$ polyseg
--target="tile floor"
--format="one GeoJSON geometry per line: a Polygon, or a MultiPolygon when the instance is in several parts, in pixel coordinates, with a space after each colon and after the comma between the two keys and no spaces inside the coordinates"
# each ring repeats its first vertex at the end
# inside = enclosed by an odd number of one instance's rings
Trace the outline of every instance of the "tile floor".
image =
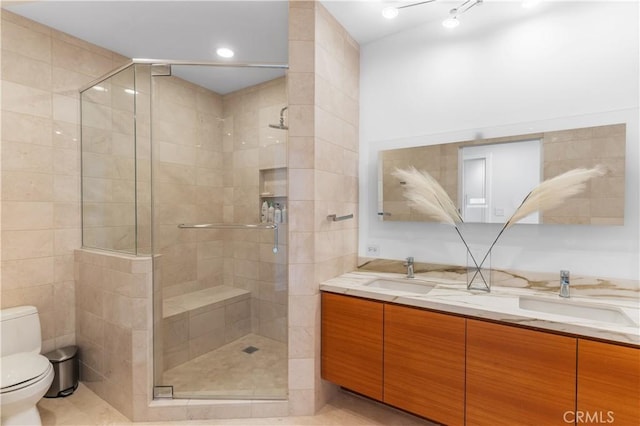
{"type": "Polygon", "coordinates": [[[192,360],[164,372],[162,381],[162,385],[172,385],[174,389],[174,395],[194,398],[212,396],[220,397],[225,396],[237,398],[245,397],[254,398],[266,397],[271,398],[286,398],[287,392],[287,345],[283,343],[255,334],[248,334],[222,347],[202,355],[192,360]],[[242,350],[251,346],[259,349],[250,355],[242,350]]]}
{"type": "Polygon", "coordinates": [[[435,424],[399,411],[351,394],[346,392],[339,392],[335,398],[321,409],[315,416],[250,419],[225,419],[171,422],[133,423],[81,383],[78,388],[70,397],[62,398],[44,399],[39,402],[38,406],[41,415],[43,426],[77,426],[110,425],[116,426],[129,425],[193,425],[232,426],[236,425],[257,426],[269,426],[273,425],[292,426],[369,426],[434,426],[435,424]]]}

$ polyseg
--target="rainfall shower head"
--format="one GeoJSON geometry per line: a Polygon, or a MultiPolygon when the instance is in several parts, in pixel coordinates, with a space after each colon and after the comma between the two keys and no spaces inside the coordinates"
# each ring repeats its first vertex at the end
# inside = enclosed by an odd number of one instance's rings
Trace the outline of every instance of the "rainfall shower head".
{"type": "Polygon", "coordinates": [[[284,112],[289,108],[285,106],[285,107],[281,109],[280,114],[280,119],[279,124],[269,124],[269,127],[277,129],[286,130],[288,130],[288,126],[284,125],[284,112]]]}

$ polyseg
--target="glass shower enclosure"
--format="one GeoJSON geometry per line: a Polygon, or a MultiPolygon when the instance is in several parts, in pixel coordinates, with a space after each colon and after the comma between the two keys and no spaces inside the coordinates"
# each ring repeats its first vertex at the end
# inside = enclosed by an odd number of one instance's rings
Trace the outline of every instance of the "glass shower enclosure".
{"type": "Polygon", "coordinates": [[[81,92],[83,246],[153,257],[153,334],[154,394],[158,397],[279,399],[287,397],[287,310],[288,290],[287,267],[287,97],[284,65],[237,65],[154,60],[132,63],[113,72],[81,92]],[[262,205],[281,211],[273,219],[262,217],[262,205]]]}

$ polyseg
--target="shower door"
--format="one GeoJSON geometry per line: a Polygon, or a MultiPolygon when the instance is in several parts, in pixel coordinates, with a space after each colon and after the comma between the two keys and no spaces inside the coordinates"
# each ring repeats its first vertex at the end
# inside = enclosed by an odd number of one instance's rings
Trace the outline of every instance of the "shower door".
{"type": "Polygon", "coordinates": [[[233,68],[197,65],[171,64],[151,67],[152,197],[154,273],[154,383],[156,395],[177,398],[285,398],[287,394],[287,223],[270,224],[261,222],[261,205],[266,202],[286,209],[287,126],[269,126],[280,122],[280,113],[287,105],[285,77],[282,69],[233,68]],[[252,77],[259,82],[246,87],[217,84],[240,76],[252,77]]]}

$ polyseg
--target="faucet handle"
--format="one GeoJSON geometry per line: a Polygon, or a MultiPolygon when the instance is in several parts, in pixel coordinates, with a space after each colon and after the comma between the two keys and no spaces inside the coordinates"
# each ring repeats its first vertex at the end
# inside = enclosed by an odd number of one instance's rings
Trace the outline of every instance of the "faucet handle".
{"type": "Polygon", "coordinates": [[[412,257],[408,257],[406,258],[407,264],[413,264],[414,262],[414,257],[410,256],[412,257]]]}

